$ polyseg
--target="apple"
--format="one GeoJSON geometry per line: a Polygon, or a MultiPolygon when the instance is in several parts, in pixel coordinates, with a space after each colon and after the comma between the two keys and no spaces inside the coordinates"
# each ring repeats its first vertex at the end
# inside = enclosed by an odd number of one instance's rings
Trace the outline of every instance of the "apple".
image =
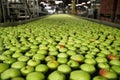
{"type": "Polygon", "coordinates": [[[18,62],[19,61],[27,62],[30,58],[27,56],[23,56],[25,55],[21,56],[18,58],[18,62]]]}
{"type": "Polygon", "coordinates": [[[34,52],[29,51],[25,53],[25,56],[31,57],[36,54],[34,53],[36,52],[34,52]]]}
{"type": "Polygon", "coordinates": [[[67,63],[68,59],[66,58],[57,58],[57,60],[60,64],[64,64],[67,63]]]}
{"type": "Polygon", "coordinates": [[[34,67],[38,65],[39,63],[40,65],[40,60],[37,60],[31,59],[26,63],[30,66],[33,66],[34,67]]]}
{"type": "Polygon", "coordinates": [[[36,52],[39,54],[47,55],[47,50],[41,49],[40,49],[36,52]]]}
{"type": "Polygon", "coordinates": [[[34,67],[30,66],[27,65],[27,66],[22,67],[20,70],[23,75],[28,75],[26,74],[30,73],[34,71],[34,67]]]}
{"type": "Polygon", "coordinates": [[[7,79],[8,79],[16,77],[21,76],[21,74],[19,70],[18,69],[10,68],[6,70],[2,73],[1,74],[1,79],[4,79],[2,80],[7,79]]]}
{"type": "Polygon", "coordinates": [[[20,77],[15,77],[10,80],[26,80],[24,78],[20,77]]]}
{"type": "Polygon", "coordinates": [[[67,53],[67,55],[71,56],[76,54],[76,52],[72,50],[69,50],[65,53],[67,53]]]}
{"type": "Polygon", "coordinates": [[[17,61],[15,62],[10,66],[13,68],[20,69],[27,64],[25,62],[17,61]]]}
{"type": "Polygon", "coordinates": [[[37,54],[39,53],[36,54],[31,58],[35,60],[39,60],[43,61],[45,59],[45,55],[41,54],[37,54]]]}
{"type": "Polygon", "coordinates": [[[89,54],[89,53],[85,55],[85,58],[95,58],[95,56],[91,54],[89,54]]]}
{"type": "Polygon", "coordinates": [[[58,55],[58,51],[50,51],[48,54],[50,55],[57,56],[58,55]]]}
{"type": "Polygon", "coordinates": [[[88,64],[83,64],[81,65],[80,66],[81,70],[85,71],[91,74],[95,72],[96,71],[96,67],[95,69],[94,65],[88,64]]]}
{"type": "Polygon", "coordinates": [[[82,63],[84,60],[84,56],[79,54],[75,54],[77,55],[73,55],[69,58],[72,60],[82,63]]]}
{"type": "Polygon", "coordinates": [[[103,53],[98,53],[97,56],[100,57],[105,57],[107,56],[103,53]]]}
{"type": "Polygon", "coordinates": [[[105,77],[101,76],[96,76],[91,80],[107,80],[105,77]]]}
{"type": "Polygon", "coordinates": [[[9,65],[4,63],[0,63],[0,73],[1,73],[8,69],[9,67],[9,65]]]}
{"type": "Polygon", "coordinates": [[[48,70],[48,69],[47,65],[43,64],[40,64],[35,67],[35,71],[42,72],[42,73],[46,73],[48,70]]]}
{"type": "Polygon", "coordinates": [[[56,57],[52,55],[48,55],[50,56],[46,56],[45,59],[46,62],[54,60],[56,60],[56,57]]]}
{"type": "Polygon", "coordinates": [[[73,60],[69,60],[67,63],[67,66],[68,64],[71,68],[75,69],[79,68],[79,63],[78,62],[73,60]]]}
{"type": "Polygon", "coordinates": [[[5,55],[12,55],[13,53],[13,51],[9,50],[7,50],[2,53],[5,55]]]}
{"type": "Polygon", "coordinates": [[[109,64],[105,63],[98,63],[98,67],[102,69],[109,69],[110,68],[109,64]]]}
{"type": "Polygon", "coordinates": [[[54,71],[48,75],[48,79],[46,80],[66,80],[66,78],[64,74],[58,71],[54,71]]]}
{"type": "Polygon", "coordinates": [[[108,79],[112,80],[116,80],[117,78],[117,74],[115,72],[105,69],[100,69],[99,72],[100,75],[108,79]]]}
{"type": "Polygon", "coordinates": [[[72,46],[68,47],[69,50],[71,50],[75,51],[76,49],[76,47],[72,46]]]}
{"type": "Polygon", "coordinates": [[[112,59],[114,60],[110,60],[109,64],[112,65],[120,66],[120,60],[116,59],[112,59]]]}
{"type": "Polygon", "coordinates": [[[59,58],[67,58],[69,56],[65,53],[60,53],[56,56],[59,58]]]}
{"type": "Polygon", "coordinates": [[[49,51],[56,51],[57,49],[57,48],[53,46],[49,48],[49,51]]]}
{"type": "Polygon", "coordinates": [[[110,60],[117,59],[119,59],[118,55],[110,54],[106,57],[110,60]]]}
{"type": "Polygon", "coordinates": [[[45,75],[44,77],[43,73],[39,72],[33,72],[29,73],[26,77],[26,80],[45,80],[45,75]]]}
{"type": "Polygon", "coordinates": [[[23,54],[19,52],[15,52],[12,56],[14,58],[20,58],[18,57],[23,56],[23,54]]]}
{"type": "Polygon", "coordinates": [[[48,68],[52,69],[56,69],[59,65],[59,63],[57,61],[53,60],[52,61],[48,61],[47,64],[48,68]]]}
{"type": "Polygon", "coordinates": [[[96,61],[94,59],[90,58],[84,60],[85,63],[95,65],[96,63],[96,61]]]}
{"type": "Polygon", "coordinates": [[[81,70],[75,70],[71,72],[70,75],[70,80],[91,80],[91,77],[89,73],[81,70]]]}
{"type": "Polygon", "coordinates": [[[96,57],[95,59],[97,63],[105,63],[109,61],[104,57],[96,57]]]}
{"type": "Polygon", "coordinates": [[[71,67],[65,64],[61,64],[63,65],[59,65],[57,69],[59,71],[65,74],[69,74],[71,71],[71,67]]]}
{"type": "Polygon", "coordinates": [[[115,71],[119,76],[120,74],[120,66],[117,66],[115,65],[111,67],[113,71],[115,71]]]}
{"type": "Polygon", "coordinates": [[[7,58],[3,61],[3,63],[10,64],[14,63],[16,60],[17,59],[9,57],[7,58]]]}
{"type": "Polygon", "coordinates": [[[67,52],[67,48],[59,48],[59,52],[63,52],[61,53],[67,52]]]}

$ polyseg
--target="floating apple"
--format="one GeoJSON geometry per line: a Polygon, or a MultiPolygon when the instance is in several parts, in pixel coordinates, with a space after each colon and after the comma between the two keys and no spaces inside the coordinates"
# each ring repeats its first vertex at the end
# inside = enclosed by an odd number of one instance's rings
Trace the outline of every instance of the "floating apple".
{"type": "Polygon", "coordinates": [[[7,57],[3,62],[3,63],[10,64],[14,63],[16,60],[15,58],[7,57]]]}
{"type": "Polygon", "coordinates": [[[28,75],[26,74],[30,73],[34,71],[34,67],[30,66],[27,65],[27,66],[22,67],[20,70],[23,75],[28,75]]]}
{"type": "Polygon", "coordinates": [[[6,70],[1,74],[1,79],[4,79],[2,80],[7,79],[8,79],[16,77],[21,76],[21,74],[19,70],[18,69],[10,68],[6,70]]]}
{"type": "Polygon", "coordinates": [[[85,57],[86,58],[95,58],[94,55],[90,54],[86,54],[85,57]]]}
{"type": "Polygon", "coordinates": [[[20,69],[27,64],[25,62],[17,61],[18,62],[14,62],[11,66],[13,68],[20,69]]]}
{"type": "Polygon", "coordinates": [[[68,50],[67,53],[67,55],[71,56],[76,54],[76,52],[72,50],[68,50]]]}
{"type": "Polygon", "coordinates": [[[60,53],[56,56],[59,58],[67,58],[69,56],[65,53],[60,53]]]}
{"type": "Polygon", "coordinates": [[[66,58],[57,58],[57,60],[60,64],[64,64],[67,63],[68,59],[66,58]]]}
{"type": "Polygon", "coordinates": [[[13,54],[12,57],[15,58],[20,58],[18,57],[23,56],[23,54],[19,52],[17,52],[13,54]]]}
{"type": "Polygon", "coordinates": [[[46,73],[48,70],[48,69],[47,65],[43,64],[40,64],[35,67],[35,71],[46,73]]]}
{"type": "Polygon", "coordinates": [[[37,54],[39,53],[36,54],[31,58],[35,60],[39,60],[43,61],[45,59],[45,55],[41,54],[37,54]]]}
{"type": "Polygon", "coordinates": [[[30,66],[33,66],[34,67],[38,65],[39,63],[40,65],[40,60],[31,59],[26,63],[30,66]]]}
{"type": "Polygon", "coordinates": [[[92,74],[93,73],[96,71],[96,67],[95,69],[94,65],[88,64],[83,64],[81,65],[80,66],[81,70],[85,71],[92,74]]]}
{"type": "Polygon", "coordinates": [[[49,61],[56,60],[55,56],[50,55],[50,56],[45,57],[45,61],[48,62],[49,61]]]}
{"type": "Polygon", "coordinates": [[[57,69],[59,71],[65,74],[69,74],[71,71],[71,70],[70,66],[69,66],[65,64],[61,64],[63,65],[59,65],[57,69]]]}
{"type": "Polygon", "coordinates": [[[101,76],[96,76],[91,80],[107,80],[105,77],[101,76]]]}
{"type": "Polygon", "coordinates": [[[108,63],[98,63],[98,68],[105,69],[109,69],[110,67],[108,63]]]}
{"type": "Polygon", "coordinates": [[[76,71],[72,71],[70,74],[70,80],[91,80],[91,78],[90,74],[84,71],[80,70],[74,70],[76,71]]]}
{"type": "Polygon", "coordinates": [[[110,60],[109,64],[112,65],[120,66],[120,60],[116,59],[112,59],[114,60],[110,60]]]}
{"type": "Polygon", "coordinates": [[[106,57],[110,60],[116,59],[120,59],[119,58],[118,56],[113,54],[110,54],[106,57]]]}
{"type": "Polygon", "coordinates": [[[67,65],[68,65],[72,68],[74,69],[79,68],[79,62],[73,60],[69,60],[67,63],[67,65]]]}
{"type": "Polygon", "coordinates": [[[58,51],[50,51],[48,54],[50,55],[57,56],[58,55],[58,51]]]}
{"type": "Polygon", "coordinates": [[[84,60],[84,56],[79,54],[75,54],[77,55],[73,55],[69,58],[72,60],[82,63],[84,60]]]}
{"type": "Polygon", "coordinates": [[[56,69],[58,67],[59,63],[57,61],[53,60],[52,61],[48,61],[47,64],[48,68],[52,69],[56,69]]]}
{"type": "Polygon", "coordinates": [[[48,75],[48,79],[46,80],[66,80],[66,78],[64,74],[58,71],[54,71],[48,75]]]}
{"type": "Polygon", "coordinates": [[[97,63],[105,63],[109,61],[104,57],[96,57],[95,59],[97,63]]]}
{"type": "Polygon", "coordinates": [[[21,56],[18,58],[18,62],[19,61],[27,62],[30,58],[27,56],[23,56],[25,55],[21,56]]]}
{"type": "Polygon", "coordinates": [[[119,76],[120,74],[120,66],[117,66],[115,65],[111,67],[113,71],[115,71],[119,76]]]}
{"type": "Polygon", "coordinates": [[[43,49],[40,49],[36,52],[39,54],[47,55],[47,51],[43,49]]]}
{"type": "Polygon", "coordinates": [[[29,73],[26,77],[26,80],[45,80],[45,76],[40,72],[33,72],[29,73]]]}
{"type": "Polygon", "coordinates": [[[99,72],[100,75],[108,79],[112,80],[116,80],[117,78],[117,74],[115,72],[104,69],[100,69],[99,72]]]}
{"type": "Polygon", "coordinates": [[[4,63],[0,63],[0,73],[1,73],[8,69],[9,67],[9,65],[4,63]]]}
{"type": "Polygon", "coordinates": [[[85,63],[95,65],[96,63],[96,61],[94,59],[90,58],[84,60],[85,63]]]}
{"type": "Polygon", "coordinates": [[[10,80],[26,80],[24,78],[20,77],[15,77],[10,80]]]}

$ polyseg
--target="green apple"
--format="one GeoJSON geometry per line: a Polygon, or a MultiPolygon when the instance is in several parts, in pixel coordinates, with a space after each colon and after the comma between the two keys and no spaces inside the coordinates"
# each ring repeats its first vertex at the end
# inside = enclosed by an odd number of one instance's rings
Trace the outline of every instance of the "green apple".
{"type": "Polygon", "coordinates": [[[115,65],[111,67],[113,71],[115,71],[119,76],[120,74],[120,66],[117,66],[115,65]]]}
{"type": "Polygon", "coordinates": [[[63,53],[67,51],[67,48],[59,48],[59,52],[62,52],[63,53]]]}
{"type": "Polygon", "coordinates": [[[42,73],[46,73],[48,70],[48,69],[47,65],[43,64],[40,64],[35,67],[35,71],[42,72],[42,73]]]}
{"type": "Polygon", "coordinates": [[[108,63],[98,63],[98,67],[102,69],[109,69],[110,67],[108,63]]]}
{"type": "Polygon", "coordinates": [[[64,64],[67,63],[68,59],[66,58],[57,58],[57,60],[60,64],[64,64]]]}
{"type": "Polygon", "coordinates": [[[95,56],[91,54],[87,54],[86,53],[85,58],[95,58],[95,56]]]}
{"type": "Polygon", "coordinates": [[[13,68],[20,69],[27,64],[25,62],[17,61],[18,62],[14,62],[11,66],[13,68]]]}
{"type": "Polygon", "coordinates": [[[97,63],[105,63],[109,61],[104,57],[96,57],[95,59],[97,63]]]}
{"type": "Polygon", "coordinates": [[[49,51],[57,51],[57,48],[53,46],[49,48],[49,51]]]}
{"type": "Polygon", "coordinates": [[[96,76],[91,80],[107,80],[105,77],[101,76],[96,76]]]}
{"type": "Polygon", "coordinates": [[[65,53],[60,53],[56,56],[59,58],[67,58],[69,56],[65,53]]]}
{"type": "Polygon", "coordinates": [[[30,66],[27,65],[27,66],[22,67],[20,70],[23,75],[28,75],[26,74],[30,73],[34,71],[34,67],[30,66]]]}
{"type": "Polygon", "coordinates": [[[39,63],[40,65],[40,60],[37,60],[31,59],[26,63],[30,66],[33,66],[34,67],[38,65],[39,63]]]}
{"type": "Polygon", "coordinates": [[[96,63],[96,61],[94,59],[90,58],[84,60],[85,63],[95,65],[96,63]]]}
{"type": "Polygon", "coordinates": [[[7,50],[2,53],[5,55],[12,55],[13,53],[13,51],[9,50],[7,50]]]}
{"type": "Polygon", "coordinates": [[[2,73],[1,74],[1,79],[8,79],[16,77],[21,76],[21,74],[19,70],[18,69],[10,68],[6,70],[2,73]]]}
{"type": "Polygon", "coordinates": [[[71,67],[65,64],[61,64],[63,65],[59,65],[57,69],[59,71],[65,74],[69,74],[71,71],[71,67]]]}
{"type": "Polygon", "coordinates": [[[50,55],[57,56],[58,55],[58,51],[50,51],[48,54],[50,55]]]}
{"type": "Polygon", "coordinates": [[[57,61],[53,60],[52,61],[48,61],[47,64],[48,68],[52,69],[56,69],[59,65],[59,63],[57,61]]]}
{"type": "Polygon", "coordinates": [[[4,63],[0,63],[0,73],[1,73],[8,69],[9,67],[9,65],[4,63]]]}
{"type": "Polygon", "coordinates": [[[3,63],[10,64],[14,63],[16,60],[17,59],[9,57],[7,58],[3,61],[3,63]]]}
{"type": "Polygon", "coordinates": [[[96,67],[95,69],[94,65],[88,64],[83,64],[81,65],[80,66],[81,70],[85,71],[91,74],[95,72],[96,71],[96,67]]]}
{"type": "Polygon", "coordinates": [[[107,56],[103,53],[98,53],[97,56],[100,57],[105,57],[107,56]]]}
{"type": "Polygon", "coordinates": [[[52,55],[48,55],[50,56],[46,56],[45,59],[46,62],[54,60],[56,60],[56,57],[52,55]]]}
{"type": "Polygon", "coordinates": [[[112,65],[120,66],[120,60],[116,59],[112,59],[114,60],[110,60],[109,64],[112,65]]]}
{"type": "Polygon", "coordinates": [[[45,76],[40,72],[33,72],[29,73],[26,77],[26,80],[45,80],[45,76]]]}
{"type": "Polygon", "coordinates": [[[41,49],[40,49],[36,52],[39,54],[47,55],[47,50],[41,49]]]}
{"type": "Polygon", "coordinates": [[[34,53],[36,52],[34,52],[29,51],[25,53],[25,56],[31,57],[36,54],[34,53]]]}
{"type": "Polygon", "coordinates": [[[67,55],[71,56],[76,54],[76,52],[72,50],[69,50],[65,53],[67,53],[67,55]]]}
{"type": "Polygon", "coordinates": [[[25,55],[21,56],[18,58],[18,62],[19,61],[27,62],[30,58],[27,56],[23,56],[25,55]]]}
{"type": "Polygon", "coordinates": [[[74,69],[79,68],[79,62],[73,60],[69,60],[67,63],[67,65],[68,65],[72,68],[74,69]]]}
{"type": "Polygon", "coordinates": [[[100,69],[99,72],[100,75],[108,79],[109,80],[117,80],[117,74],[115,72],[105,69],[100,69]]]}
{"type": "Polygon", "coordinates": [[[46,80],[66,80],[66,78],[64,74],[58,71],[54,71],[48,75],[48,79],[46,80]]]}
{"type": "Polygon", "coordinates": [[[10,80],[26,80],[24,78],[20,77],[15,77],[10,80]]]}
{"type": "Polygon", "coordinates": [[[72,55],[70,58],[70,59],[81,63],[82,62],[84,61],[84,56],[79,54],[75,54],[77,55],[72,55]]]}
{"type": "Polygon", "coordinates": [[[37,54],[39,53],[36,54],[31,58],[35,60],[39,60],[43,61],[45,59],[45,55],[41,54],[37,54]]]}
{"type": "Polygon", "coordinates": [[[14,58],[20,58],[18,57],[23,56],[23,54],[19,52],[15,52],[12,56],[14,58]]]}
{"type": "Polygon", "coordinates": [[[91,80],[91,78],[90,74],[84,71],[80,70],[74,70],[76,71],[72,71],[70,74],[70,80],[91,80]]]}

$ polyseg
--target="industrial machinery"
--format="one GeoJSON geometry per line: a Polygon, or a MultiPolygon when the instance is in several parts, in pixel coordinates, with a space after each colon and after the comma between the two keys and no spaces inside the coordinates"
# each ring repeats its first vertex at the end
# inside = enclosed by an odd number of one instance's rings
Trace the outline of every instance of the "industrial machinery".
{"type": "Polygon", "coordinates": [[[38,17],[40,12],[41,12],[41,9],[39,5],[39,0],[0,0],[0,6],[1,4],[0,9],[0,21],[5,22],[9,22],[7,21],[11,22],[20,20],[24,20],[33,18],[38,17]]]}

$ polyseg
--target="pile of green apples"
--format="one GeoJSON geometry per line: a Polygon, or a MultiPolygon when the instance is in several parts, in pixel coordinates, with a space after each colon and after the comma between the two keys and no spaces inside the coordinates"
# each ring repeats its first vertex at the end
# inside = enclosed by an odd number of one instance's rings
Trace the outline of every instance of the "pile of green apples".
{"type": "Polygon", "coordinates": [[[39,20],[33,21],[28,23],[15,26],[5,27],[0,27],[0,80],[120,80],[120,31],[119,29],[96,23],[78,18],[78,17],[65,14],[55,14],[46,17],[39,20]]]}

